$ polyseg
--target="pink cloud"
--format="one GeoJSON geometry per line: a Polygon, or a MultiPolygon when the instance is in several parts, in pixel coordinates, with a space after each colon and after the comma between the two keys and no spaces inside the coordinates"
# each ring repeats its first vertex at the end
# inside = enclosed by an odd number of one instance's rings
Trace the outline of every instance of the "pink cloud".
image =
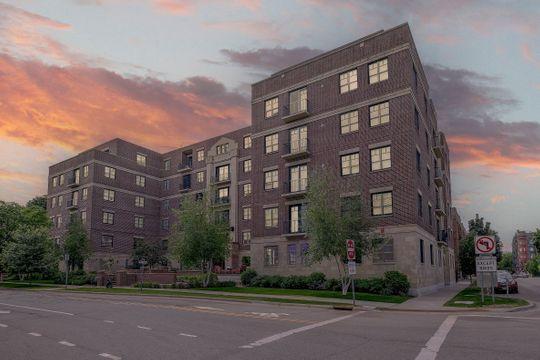
{"type": "Polygon", "coordinates": [[[506,200],[508,198],[504,195],[496,194],[490,198],[490,202],[493,204],[501,203],[502,202],[506,200]]]}

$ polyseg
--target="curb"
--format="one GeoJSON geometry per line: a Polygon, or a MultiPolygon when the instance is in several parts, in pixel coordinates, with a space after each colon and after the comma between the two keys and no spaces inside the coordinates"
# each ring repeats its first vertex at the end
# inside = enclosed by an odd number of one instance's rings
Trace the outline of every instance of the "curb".
{"type": "Polygon", "coordinates": [[[506,310],[506,312],[517,312],[524,311],[532,309],[536,307],[536,303],[535,302],[531,302],[527,305],[526,305],[519,307],[506,310]]]}
{"type": "Polygon", "coordinates": [[[427,313],[450,313],[473,312],[488,312],[488,309],[476,308],[460,308],[438,309],[424,309],[402,308],[380,307],[376,307],[375,310],[395,312],[404,312],[427,313]]]}

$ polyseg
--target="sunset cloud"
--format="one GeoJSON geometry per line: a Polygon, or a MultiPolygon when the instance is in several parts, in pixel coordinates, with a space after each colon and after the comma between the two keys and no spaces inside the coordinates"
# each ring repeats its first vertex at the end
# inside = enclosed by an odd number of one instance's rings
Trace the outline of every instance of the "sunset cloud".
{"type": "Polygon", "coordinates": [[[500,195],[498,194],[491,197],[490,200],[492,204],[496,204],[504,201],[508,198],[504,195],[500,195]]]}

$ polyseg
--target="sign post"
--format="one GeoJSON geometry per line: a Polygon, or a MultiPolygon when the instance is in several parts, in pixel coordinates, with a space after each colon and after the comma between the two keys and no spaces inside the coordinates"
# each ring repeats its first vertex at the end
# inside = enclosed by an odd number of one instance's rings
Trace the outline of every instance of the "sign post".
{"type": "Polygon", "coordinates": [[[484,277],[487,272],[490,277],[490,283],[492,299],[493,304],[495,302],[494,289],[494,281],[496,281],[497,263],[495,254],[496,250],[496,239],[492,236],[476,236],[475,239],[476,268],[477,277],[481,278],[480,282],[482,303],[484,302],[484,277]]]}
{"type": "Polygon", "coordinates": [[[67,290],[68,285],[68,281],[69,267],[69,254],[67,252],[64,254],[65,268],[65,273],[66,271],[65,280],[65,287],[67,290]]]}
{"type": "Polygon", "coordinates": [[[356,263],[355,258],[356,260],[355,244],[354,240],[350,239],[347,239],[346,242],[347,253],[348,265],[348,271],[350,278],[351,276],[352,292],[353,298],[352,302],[353,308],[355,305],[355,292],[354,275],[356,275],[356,263]]]}

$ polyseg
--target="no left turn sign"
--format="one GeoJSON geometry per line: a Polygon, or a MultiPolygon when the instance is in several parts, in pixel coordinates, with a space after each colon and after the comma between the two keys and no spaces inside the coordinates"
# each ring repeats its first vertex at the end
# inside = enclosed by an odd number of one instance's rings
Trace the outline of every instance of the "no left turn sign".
{"type": "Polygon", "coordinates": [[[496,249],[496,242],[493,236],[478,236],[476,237],[475,238],[475,253],[481,255],[491,255],[495,253],[496,249]]]}

